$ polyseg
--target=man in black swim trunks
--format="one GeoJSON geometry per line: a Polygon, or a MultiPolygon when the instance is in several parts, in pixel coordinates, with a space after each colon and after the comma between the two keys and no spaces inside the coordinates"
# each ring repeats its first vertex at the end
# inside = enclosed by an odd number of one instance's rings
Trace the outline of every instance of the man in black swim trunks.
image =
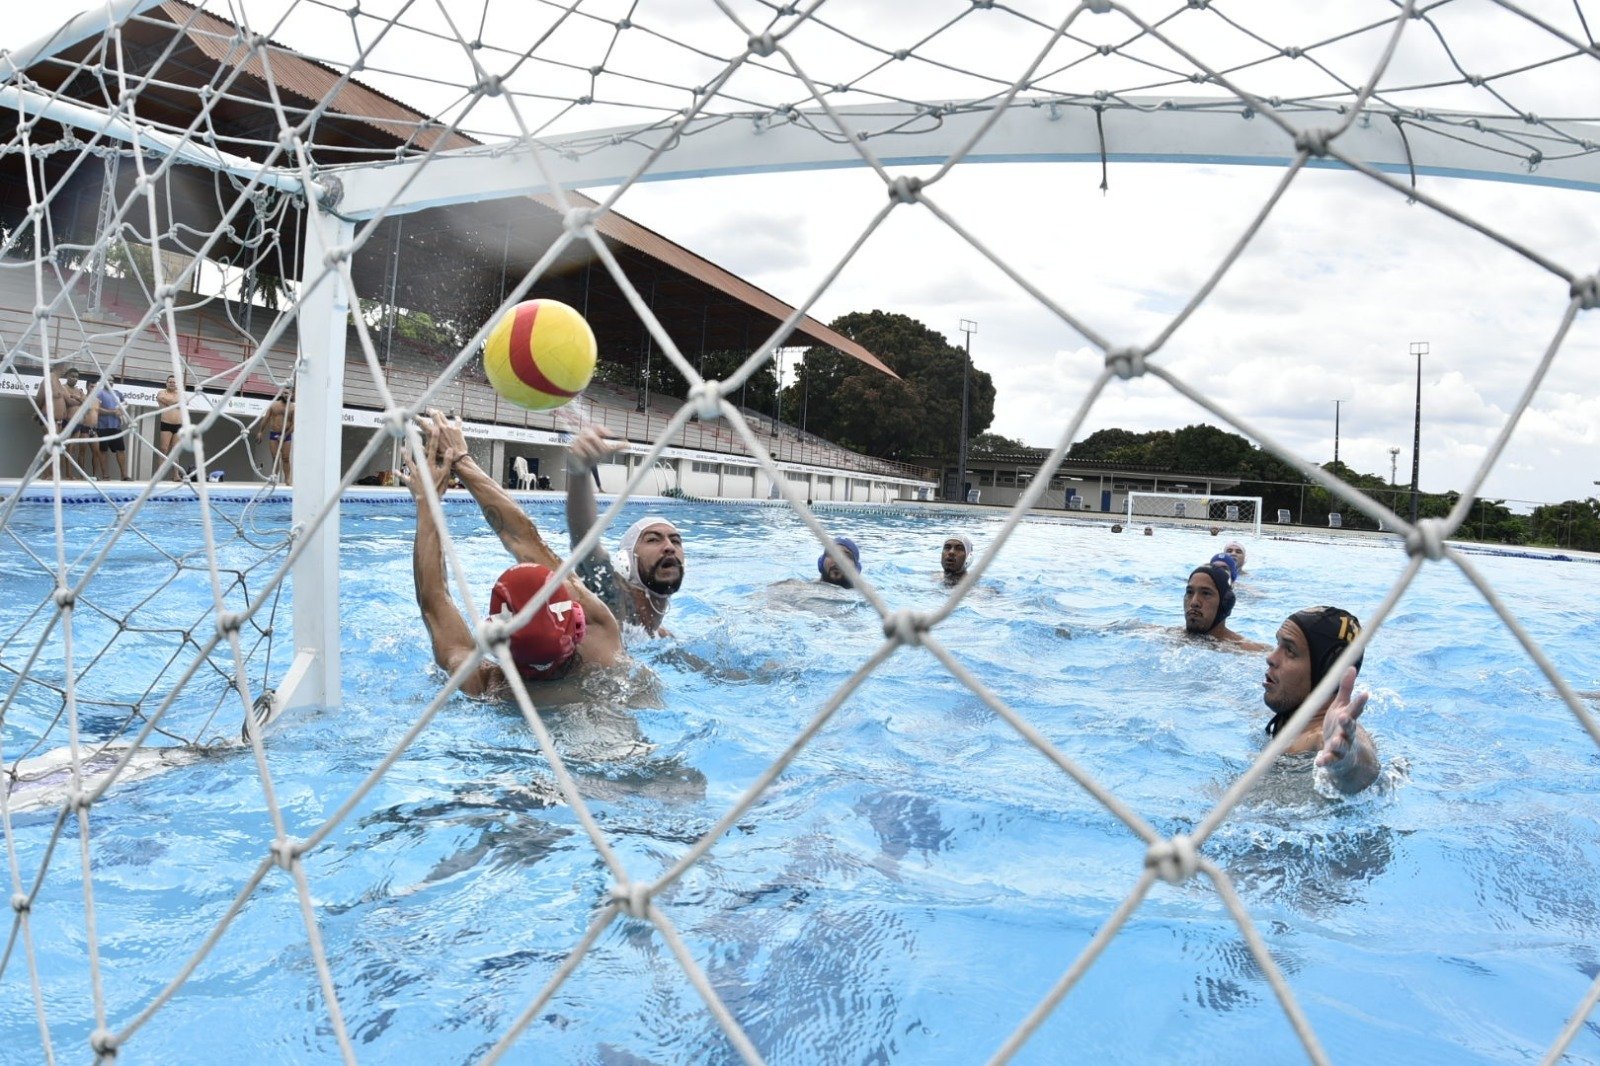
{"type": "MultiPolygon", "coordinates": [[[[599,543],[577,569],[586,586],[606,603],[618,619],[641,626],[652,635],[670,635],[662,624],[672,597],[680,588],[686,571],[682,538],[675,525],[662,516],[651,516],[634,523],[622,536],[615,558],[599,543]]],[[[627,443],[613,438],[598,427],[588,425],[577,433],[570,445],[567,462],[566,506],[570,545],[575,548],[597,522],[597,508],[592,473],[603,459],[625,448],[627,443]]]]}
{"type": "Polygon", "coordinates": [[[264,429],[268,440],[269,476],[277,476],[281,469],[281,484],[292,485],[292,473],[294,414],[294,400],[292,382],[271,402],[252,432],[252,440],[259,441],[264,429]]]}
{"type": "MultiPolygon", "coordinates": [[[[1276,648],[1267,656],[1263,699],[1274,715],[1265,728],[1269,736],[1276,736],[1328,672],[1337,658],[1358,636],[1362,627],[1354,615],[1340,608],[1321,606],[1299,611],[1289,617],[1278,630],[1276,648]]],[[[1316,766],[1326,768],[1336,786],[1346,794],[1358,793],[1370,785],[1379,775],[1379,760],[1372,737],[1358,721],[1367,704],[1368,692],[1354,693],[1354,686],[1362,661],[1360,656],[1346,670],[1336,691],[1301,727],[1285,755],[1315,753],[1316,766]]]]}

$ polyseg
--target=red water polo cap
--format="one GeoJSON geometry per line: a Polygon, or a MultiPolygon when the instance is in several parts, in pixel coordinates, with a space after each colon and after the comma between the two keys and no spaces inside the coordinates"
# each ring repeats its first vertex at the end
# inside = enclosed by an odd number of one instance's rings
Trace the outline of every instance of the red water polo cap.
{"type": "MultiPolygon", "coordinates": [[[[557,672],[575,653],[586,631],[586,621],[582,606],[573,599],[568,589],[563,585],[554,591],[547,602],[536,611],[530,620],[510,637],[510,654],[519,671],[526,679],[541,679],[557,672]]],[[[540,593],[554,575],[548,567],[533,563],[520,563],[504,571],[495,582],[490,598],[490,615],[495,618],[504,612],[517,613],[540,593]]]]}

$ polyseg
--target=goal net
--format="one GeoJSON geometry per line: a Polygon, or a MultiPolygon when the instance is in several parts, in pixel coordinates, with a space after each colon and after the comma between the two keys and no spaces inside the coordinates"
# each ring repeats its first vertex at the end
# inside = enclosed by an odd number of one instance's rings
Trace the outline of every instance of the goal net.
{"type": "Polygon", "coordinates": [[[1171,493],[1129,492],[1126,501],[1126,518],[1131,522],[1140,518],[1152,518],[1228,528],[1248,529],[1253,535],[1260,536],[1262,501],[1260,497],[1171,493]]]}
{"type": "MultiPolygon", "coordinates": [[[[1039,960],[1052,976],[1016,989],[1015,1022],[987,1053],[1002,1062],[1025,1050],[1163,880],[1213,901],[1310,1059],[1327,1058],[1282,952],[1286,926],[1257,920],[1205,847],[1291,741],[1290,728],[1187,816],[1152,823],[1116,797],[1101,766],[1005,700],[941,638],[970,589],[1006,567],[1007,544],[1092,424],[1197,410],[1403,538],[1409,560],[1341,662],[1367,649],[1425,568],[1454,570],[1494,612],[1582,735],[1600,745],[1594,714],[1469,559],[1449,544],[1599,294],[1592,252],[1483,199],[1462,205],[1435,178],[1485,178],[1590,192],[1600,189],[1600,126],[1591,113],[1600,60],[1580,6],[1552,3],[1224,3],[1217,0],[805,4],[467,0],[111,0],[65,22],[54,15],[0,53],[0,402],[10,404],[0,444],[16,469],[0,490],[0,819],[12,911],[0,968],[7,1050],[34,1062],[163,1054],[218,1039],[216,1018],[255,1016],[258,978],[306,1015],[295,1053],[321,1059],[427,1057],[395,1032],[470,1026],[473,1060],[510,1058],[587,1014],[554,1006],[583,966],[621,956],[676,980],[635,1021],[695,1010],[715,1042],[666,1043],[686,1060],[780,1057],[750,1034],[793,989],[747,988],[741,962],[677,919],[752,811],[894,653],[917,656],[1059,774],[1060,790],[1107,812],[1131,845],[1126,894],[1076,958],[1039,960]],[[485,622],[470,660],[349,759],[361,780],[334,796],[283,783],[305,724],[339,712],[346,681],[393,682],[341,589],[383,578],[387,609],[412,614],[409,567],[340,556],[340,519],[353,486],[423,461],[420,416],[441,407],[468,420],[474,453],[509,461],[507,441],[561,450],[584,419],[608,425],[634,447],[611,501],[571,558],[618,537],[628,501],[659,490],[657,463],[737,454],[837,565],[849,565],[812,506],[806,474],[777,454],[800,435],[753,425],[737,398],[787,348],[854,344],[813,324],[878,293],[922,289],[926,250],[874,261],[914,217],[971,270],[959,288],[1035,331],[1016,347],[1057,351],[1073,402],[1049,406],[1048,454],[947,599],[903,604],[861,573],[855,591],[885,637],[795,735],[714,783],[721,810],[659,848],[630,820],[595,816],[596,791],[626,786],[603,775],[578,783],[529,690],[516,684],[519,745],[480,766],[407,762],[418,743],[450,731],[449,700],[482,661],[510,663],[502,629],[485,622]],[[1212,387],[1260,366],[1226,364],[1203,338],[1215,316],[1248,317],[1269,350],[1305,352],[1308,332],[1280,300],[1291,289],[1330,305],[1308,250],[1273,225],[1321,171],[1336,171],[1369,198],[1327,213],[1406,211],[1466,257],[1491,252],[1520,271],[1505,290],[1547,315],[1503,363],[1501,422],[1449,514],[1410,523],[1280,439],[1307,387],[1292,367],[1250,379],[1278,396],[1285,418],[1247,418],[1212,387]],[[535,884],[560,910],[559,947],[528,949],[541,981],[506,991],[488,958],[450,1002],[397,1010],[371,956],[400,953],[350,917],[396,876],[367,858],[366,844],[412,830],[374,810],[376,795],[400,795],[420,812],[447,791],[473,810],[457,827],[491,850],[516,812],[566,811],[562,834],[519,842],[530,853],[586,848],[588,880],[535,884]],[[1142,199],[1121,233],[1093,232],[1118,198],[1096,199],[1070,249],[1021,246],[1053,206],[986,194],[1007,213],[993,226],[956,207],[958,189],[1018,162],[1086,164],[1104,191],[1133,163],[1238,164],[1266,177],[1241,211],[1165,192],[1142,199]],[[557,416],[510,411],[484,386],[479,351],[490,324],[523,298],[552,294],[626,327],[602,342],[627,373],[557,416]],[[814,222],[848,225],[772,295],[625,217],[647,183],[773,172],[807,175],[720,236],[729,260],[795,262],[814,222]],[[141,827],[181,824],[189,808],[178,785],[139,791],[136,777],[232,791],[234,816],[178,857],[141,827]],[[1048,265],[1133,248],[1140,267],[1107,306],[1052,278],[1048,265]],[[1204,231],[1168,249],[1145,216],[1167,203],[1204,231]],[[231,754],[246,774],[196,783],[171,770],[231,754]],[[294,964],[262,972],[243,963],[260,944],[295,944],[294,964]],[[817,174],[849,166],[861,182],[845,203],[828,198],[817,174]],[[336,900],[323,892],[334,872],[367,878],[368,889],[336,900]],[[167,934],[177,910],[204,917],[205,935],[167,934]],[[482,801],[477,772],[518,782],[482,801]],[[133,959],[158,967],[159,979],[126,976],[133,959]],[[731,301],[698,302],[710,278],[731,301]],[[712,349],[736,358],[713,375],[712,349]]],[[[1260,528],[1259,498],[1137,496],[1127,513],[1260,528]]],[[[476,620],[459,525],[431,486],[417,506],[441,528],[448,581],[476,620]]],[[[1534,1049],[1554,1062],[1593,1024],[1599,978],[1534,1049]]],[[[812,1013],[835,1019],[895,997],[851,987],[812,1013]]],[[[226,1055],[263,1059],[282,1052],[230,1022],[226,1055]]],[[[449,912],[426,914],[457,945],[482,934],[449,912]]],[[[760,722],[772,697],[750,686],[732,695],[760,722]]],[[[791,927],[775,922],[749,954],[774,956],[791,927]]],[[[1475,299],[1432,292],[1447,317],[1475,299]]],[[[629,1058],[595,1033],[591,1057],[629,1058]]],[[[15,3],[0,34],[38,16],[15,3]]],[[[1330,695],[1332,671],[1296,720],[1330,695]]],[[[914,402],[876,416],[921,417],[914,402]]],[[[389,546],[409,553],[409,521],[389,546]]]]}

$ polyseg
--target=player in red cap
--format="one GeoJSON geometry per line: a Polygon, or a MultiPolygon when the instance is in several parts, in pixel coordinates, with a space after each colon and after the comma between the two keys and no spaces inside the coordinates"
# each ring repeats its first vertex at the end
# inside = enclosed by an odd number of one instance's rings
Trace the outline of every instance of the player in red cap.
{"type": "MultiPolygon", "coordinates": [[[[488,523],[517,562],[497,578],[489,600],[490,617],[511,618],[543,592],[562,562],[544,542],[532,521],[511,496],[471,458],[459,425],[434,411],[422,419],[427,470],[410,472],[404,479],[419,507],[412,569],[419,607],[430,635],[437,665],[452,674],[477,651],[473,633],[447,589],[439,530],[424,499],[423,478],[429,479],[440,495],[452,476],[458,477],[479,504],[488,523]]],[[[510,656],[524,681],[549,681],[571,676],[583,665],[614,666],[625,659],[620,628],[612,612],[574,577],[569,576],[510,638],[510,656]]],[[[508,682],[498,661],[487,657],[459,688],[470,696],[503,694],[508,682]]]]}

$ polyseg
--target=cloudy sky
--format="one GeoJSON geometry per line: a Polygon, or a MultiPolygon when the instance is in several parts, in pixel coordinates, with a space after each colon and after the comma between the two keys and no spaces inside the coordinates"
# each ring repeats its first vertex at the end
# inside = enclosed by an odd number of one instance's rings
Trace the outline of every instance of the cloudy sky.
{"type": "MultiPolygon", "coordinates": [[[[1565,283],[1490,240],[1346,174],[1304,173],[1244,256],[1156,358],[1257,428],[1314,462],[1333,458],[1335,399],[1339,399],[1340,458],[1355,469],[1388,475],[1391,447],[1400,447],[1401,483],[1409,481],[1416,377],[1411,341],[1429,343],[1422,369],[1423,488],[1437,491],[1464,484],[1505,422],[1560,322],[1568,297],[1565,283]]],[[[1200,287],[1266,197],[1279,174],[1267,168],[1206,168],[1155,164],[1114,166],[1104,195],[1098,167],[1068,164],[992,165],[961,170],[932,193],[943,208],[1070,312],[1122,345],[1149,343],[1200,287]]],[[[1095,349],[925,211],[901,207],[816,305],[820,318],[873,307],[912,315],[960,343],[959,319],[974,319],[973,363],[994,376],[998,391],[995,431],[1041,446],[1053,445],[1103,363],[1095,349]]],[[[880,204],[877,178],[867,171],[708,179],[636,186],[619,204],[621,210],[792,301],[804,298],[880,204]]],[[[1600,371],[1593,314],[1580,319],[1487,487],[1490,493],[1542,501],[1589,495],[1600,472],[1600,371]]],[[[1600,232],[1594,194],[1503,184],[1431,180],[1426,187],[1456,206],[1519,236],[1558,262],[1591,270],[1600,232]]],[[[1093,409],[1085,428],[1177,428],[1207,416],[1162,382],[1116,383],[1093,409]]]]}
{"type": "MultiPolygon", "coordinates": [[[[1498,242],[1357,175],[1312,170],[1300,175],[1236,265],[1154,358],[1242,419],[1313,462],[1333,458],[1335,401],[1340,403],[1340,458],[1358,470],[1387,475],[1397,446],[1400,482],[1409,481],[1416,367],[1409,345],[1425,341],[1421,481],[1430,492],[1461,487],[1478,467],[1556,331],[1568,299],[1566,282],[1498,242]]],[[[1282,176],[1274,167],[1113,163],[1104,193],[1098,166],[1070,163],[963,165],[930,188],[929,197],[1058,304],[1117,345],[1148,345],[1210,277],[1282,176]]],[[[1055,444],[1103,361],[1099,351],[921,207],[899,207],[813,307],[820,319],[874,307],[909,314],[960,343],[959,319],[976,320],[972,357],[998,385],[996,432],[1042,447],[1055,444]]],[[[859,168],[642,182],[624,192],[617,209],[791,302],[805,300],[884,203],[883,183],[871,170],[859,168]]],[[[1546,502],[1590,495],[1600,471],[1600,343],[1594,311],[1578,320],[1486,488],[1486,495],[1546,502]]],[[[889,63],[890,73],[938,85],[954,98],[988,90],[977,73],[1017,74],[1029,46],[986,36],[983,22],[938,32],[967,3],[903,6],[835,0],[820,9],[837,19],[812,56],[822,78],[853,76],[875,60],[856,40],[896,42],[961,69],[960,79],[931,64],[889,63]]],[[[1600,216],[1594,193],[1520,184],[1423,177],[1421,188],[1512,241],[1580,276],[1596,269],[1600,216]]],[[[1161,382],[1116,383],[1091,411],[1084,430],[1174,428],[1210,417],[1161,382]]],[[[1521,108],[1578,117],[1600,115],[1600,75],[1568,66],[1497,84],[1521,108]]],[[[732,55],[739,39],[709,4],[594,0],[584,10],[649,20],[732,55]]],[[[434,45],[427,81],[409,76],[402,60],[373,64],[367,79],[417,107],[450,117],[462,99],[448,49],[434,45]]],[[[1470,70],[1504,69],[1526,24],[1447,4],[1470,15],[1446,25],[1456,58],[1470,70]]],[[[344,16],[325,6],[253,0],[242,9],[283,42],[322,56],[344,16]]],[[[1308,44],[1328,37],[1324,6],[1238,1],[1212,5],[1279,44],[1308,44]]],[[[563,54],[583,63],[602,54],[609,70],[651,58],[626,54],[640,38],[605,25],[596,40],[566,39],[563,54]]],[[[1419,32],[1391,69],[1408,85],[1449,78],[1434,38],[1419,32]]],[[[514,45],[529,27],[496,22],[505,6],[452,5],[461,33],[514,45]]],[[[1150,66],[1126,67],[1129,46],[1082,84],[1145,86],[1150,66]]],[[[1372,36],[1320,54],[1320,70],[1349,57],[1353,85],[1384,37],[1372,36]]],[[[666,51],[647,69],[673,85],[701,84],[716,63],[693,56],[673,75],[666,51]]],[[[518,116],[494,115],[487,102],[464,121],[469,130],[538,125],[531,96],[518,116]]],[[[594,128],[627,120],[617,108],[556,118],[566,128],[594,128]]],[[[544,69],[540,86],[578,94],[587,73],[544,69]]],[[[1127,25],[1085,19],[1075,35],[1117,40],[1127,25]]],[[[1199,45],[1219,49],[1216,18],[1190,15],[1199,45]]],[[[1391,5],[1351,1],[1340,17],[1390,18],[1391,5]]],[[[6,46],[30,41],[49,25],[9,24],[6,46]]],[[[1314,92],[1304,61],[1275,83],[1314,92]]],[[[1065,42],[1040,69],[1079,71],[1065,42]]],[[[1152,20],[1186,5],[1170,0],[1140,0],[1152,20]]],[[[1571,4],[1533,3],[1571,29],[1571,4]]],[[[765,87],[754,71],[737,88],[753,97],[765,87]]],[[[1063,5],[1032,6],[1056,21],[1063,5]]],[[[630,93],[601,81],[595,95],[630,93]]],[[[413,7],[419,25],[435,6],[413,7]]],[[[1035,41],[1049,26],[1026,25],[1035,41]]],[[[1162,71],[1182,67],[1159,56],[1162,71]]]]}

